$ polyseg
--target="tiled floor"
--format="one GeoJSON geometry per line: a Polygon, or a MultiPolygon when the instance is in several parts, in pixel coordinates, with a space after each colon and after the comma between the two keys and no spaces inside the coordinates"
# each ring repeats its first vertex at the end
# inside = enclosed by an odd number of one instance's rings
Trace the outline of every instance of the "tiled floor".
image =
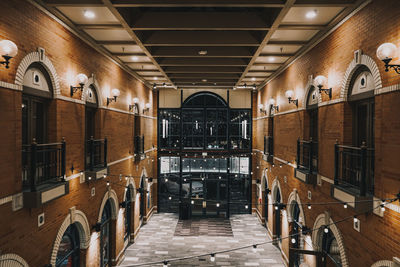
{"type": "MultiPolygon", "coordinates": [[[[233,236],[220,236],[200,235],[197,232],[195,236],[176,236],[175,234],[178,222],[178,218],[176,214],[167,214],[163,213],[153,215],[149,223],[143,226],[135,243],[128,247],[125,253],[125,259],[120,266],[136,266],[143,263],[154,262],[193,255],[208,253],[219,250],[223,250],[251,244],[268,240],[265,227],[261,226],[257,218],[253,215],[235,215],[230,218],[233,236]]],[[[210,262],[210,256],[170,262],[168,266],[255,266],[284,267],[279,250],[271,244],[267,244],[258,247],[256,253],[251,249],[244,249],[222,254],[217,254],[215,262],[210,262]]],[[[145,266],[156,266],[161,267],[163,264],[151,264],[145,266]]]]}
{"type": "Polygon", "coordinates": [[[177,236],[228,236],[232,237],[233,235],[231,224],[229,219],[217,218],[197,218],[190,220],[179,220],[176,227],[174,235],[177,236]]]}

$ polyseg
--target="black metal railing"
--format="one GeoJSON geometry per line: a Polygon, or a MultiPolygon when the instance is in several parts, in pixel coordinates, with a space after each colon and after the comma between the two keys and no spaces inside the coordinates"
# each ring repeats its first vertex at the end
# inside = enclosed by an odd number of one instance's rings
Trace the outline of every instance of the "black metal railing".
{"type": "Polygon", "coordinates": [[[334,173],[334,183],[339,186],[354,191],[361,196],[373,195],[374,189],[374,149],[368,148],[364,145],[360,147],[354,147],[335,144],[334,161],[335,166],[334,173]]]}
{"type": "Polygon", "coordinates": [[[273,156],[273,137],[271,136],[264,136],[264,154],[266,155],[273,156]]]}
{"type": "Polygon", "coordinates": [[[37,191],[38,187],[45,184],[51,184],[63,181],[65,181],[66,151],[66,143],[64,138],[61,143],[39,144],[34,141],[29,145],[22,145],[22,179],[24,188],[29,188],[32,192],[37,191]]]}
{"type": "Polygon", "coordinates": [[[297,142],[297,169],[303,170],[311,173],[313,172],[317,172],[318,168],[317,164],[318,162],[318,142],[312,140],[308,141],[298,139],[297,142]]]}
{"type": "Polygon", "coordinates": [[[90,138],[92,139],[87,140],[86,143],[86,162],[85,166],[86,170],[93,171],[99,169],[106,168],[107,166],[107,138],[101,139],[93,139],[93,137],[90,138]]]}

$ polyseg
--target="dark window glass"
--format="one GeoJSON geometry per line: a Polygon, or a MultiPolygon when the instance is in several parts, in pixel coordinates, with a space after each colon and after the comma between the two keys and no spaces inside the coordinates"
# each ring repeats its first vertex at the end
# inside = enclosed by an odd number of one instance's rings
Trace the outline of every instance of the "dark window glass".
{"type": "Polygon", "coordinates": [[[111,254],[110,256],[111,250],[111,205],[110,200],[107,200],[103,210],[101,222],[100,241],[101,267],[111,266],[111,254]]]}
{"type": "Polygon", "coordinates": [[[79,245],[79,237],[78,230],[74,224],[68,227],[63,236],[59,247],[56,259],[56,267],[79,267],[79,256],[80,252],[79,245]]]}

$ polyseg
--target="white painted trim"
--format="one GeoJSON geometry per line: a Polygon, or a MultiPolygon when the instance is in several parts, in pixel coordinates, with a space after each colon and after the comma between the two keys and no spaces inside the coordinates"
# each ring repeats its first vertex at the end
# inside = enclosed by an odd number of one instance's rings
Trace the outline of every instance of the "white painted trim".
{"type": "Polygon", "coordinates": [[[306,218],[304,212],[302,203],[299,195],[297,191],[297,189],[293,189],[293,190],[289,196],[288,199],[287,204],[288,202],[287,209],[287,218],[288,222],[293,222],[292,213],[293,215],[293,209],[294,205],[292,205],[293,202],[297,202],[300,210],[299,223],[303,224],[301,225],[306,225],[305,218],[306,218]]]}
{"type": "Polygon", "coordinates": [[[334,184],[334,180],[330,178],[324,176],[320,174],[317,174],[318,178],[320,178],[322,180],[331,184],[334,184]]]}
{"type": "Polygon", "coordinates": [[[112,166],[119,163],[124,161],[127,160],[132,159],[133,157],[133,155],[129,155],[131,156],[128,156],[124,158],[118,160],[112,161],[114,162],[107,163],[107,166],[112,166]]]}
{"type": "Polygon", "coordinates": [[[389,260],[381,260],[376,262],[372,265],[370,266],[372,267],[395,267],[395,266],[394,262],[393,262],[389,260]]]}
{"type": "Polygon", "coordinates": [[[11,253],[7,254],[0,255],[0,266],[15,267],[29,267],[28,263],[21,257],[19,255],[11,253]]]}
{"type": "Polygon", "coordinates": [[[12,201],[12,195],[9,196],[5,197],[4,197],[0,199],[0,205],[2,205],[12,201]]]}
{"type": "Polygon", "coordinates": [[[22,86],[17,85],[15,84],[2,81],[0,81],[0,87],[4,88],[18,91],[22,91],[23,90],[22,86]]]}

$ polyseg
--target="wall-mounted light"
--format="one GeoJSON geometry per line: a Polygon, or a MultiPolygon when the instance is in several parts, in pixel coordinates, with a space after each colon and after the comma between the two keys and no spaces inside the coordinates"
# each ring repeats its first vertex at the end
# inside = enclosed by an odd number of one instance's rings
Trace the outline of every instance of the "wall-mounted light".
{"type": "Polygon", "coordinates": [[[380,45],[377,50],[377,57],[385,63],[385,71],[388,72],[390,67],[394,69],[396,73],[400,74],[400,65],[398,64],[388,64],[390,63],[392,59],[396,58],[397,46],[392,43],[385,43],[381,45],[380,45]]]}
{"type": "Polygon", "coordinates": [[[109,103],[114,102],[112,101],[116,102],[117,98],[120,94],[120,90],[115,88],[111,90],[111,95],[113,96],[110,98],[111,97],[107,97],[107,105],[108,107],[109,103]]]}
{"type": "Polygon", "coordinates": [[[267,111],[265,107],[264,109],[264,105],[260,103],[258,106],[259,109],[261,113],[267,114],[267,111]]]}
{"type": "Polygon", "coordinates": [[[269,101],[269,103],[271,107],[271,109],[277,111],[275,112],[279,112],[279,105],[275,105],[275,101],[272,97],[269,101]]]}
{"type": "Polygon", "coordinates": [[[294,103],[298,108],[298,99],[293,99],[294,92],[292,91],[294,90],[287,90],[285,94],[288,99],[289,104],[292,103],[294,103]]]}
{"type": "Polygon", "coordinates": [[[151,104],[150,103],[146,103],[145,106],[144,110],[143,108],[143,112],[144,114],[147,110],[148,112],[151,106],[151,104]]]}
{"type": "Polygon", "coordinates": [[[18,48],[14,42],[7,40],[1,40],[0,43],[0,54],[4,59],[4,61],[0,61],[0,64],[5,65],[5,68],[9,69],[9,65],[10,59],[16,56],[18,52],[18,48]]]}
{"type": "Polygon", "coordinates": [[[80,85],[78,86],[70,86],[70,96],[72,97],[74,93],[78,90],[81,90],[82,93],[84,85],[87,83],[88,80],[88,77],[84,74],[81,73],[76,76],[76,82],[80,85]]]}
{"type": "Polygon", "coordinates": [[[135,106],[136,105],[139,103],[139,98],[136,97],[132,99],[133,104],[130,104],[129,107],[129,111],[131,111],[135,106]]]}
{"type": "Polygon", "coordinates": [[[331,100],[332,96],[332,88],[326,88],[328,89],[323,88],[323,85],[326,84],[327,80],[326,76],[320,75],[314,79],[314,81],[317,86],[319,90],[319,93],[323,92],[328,95],[331,100]]]}

